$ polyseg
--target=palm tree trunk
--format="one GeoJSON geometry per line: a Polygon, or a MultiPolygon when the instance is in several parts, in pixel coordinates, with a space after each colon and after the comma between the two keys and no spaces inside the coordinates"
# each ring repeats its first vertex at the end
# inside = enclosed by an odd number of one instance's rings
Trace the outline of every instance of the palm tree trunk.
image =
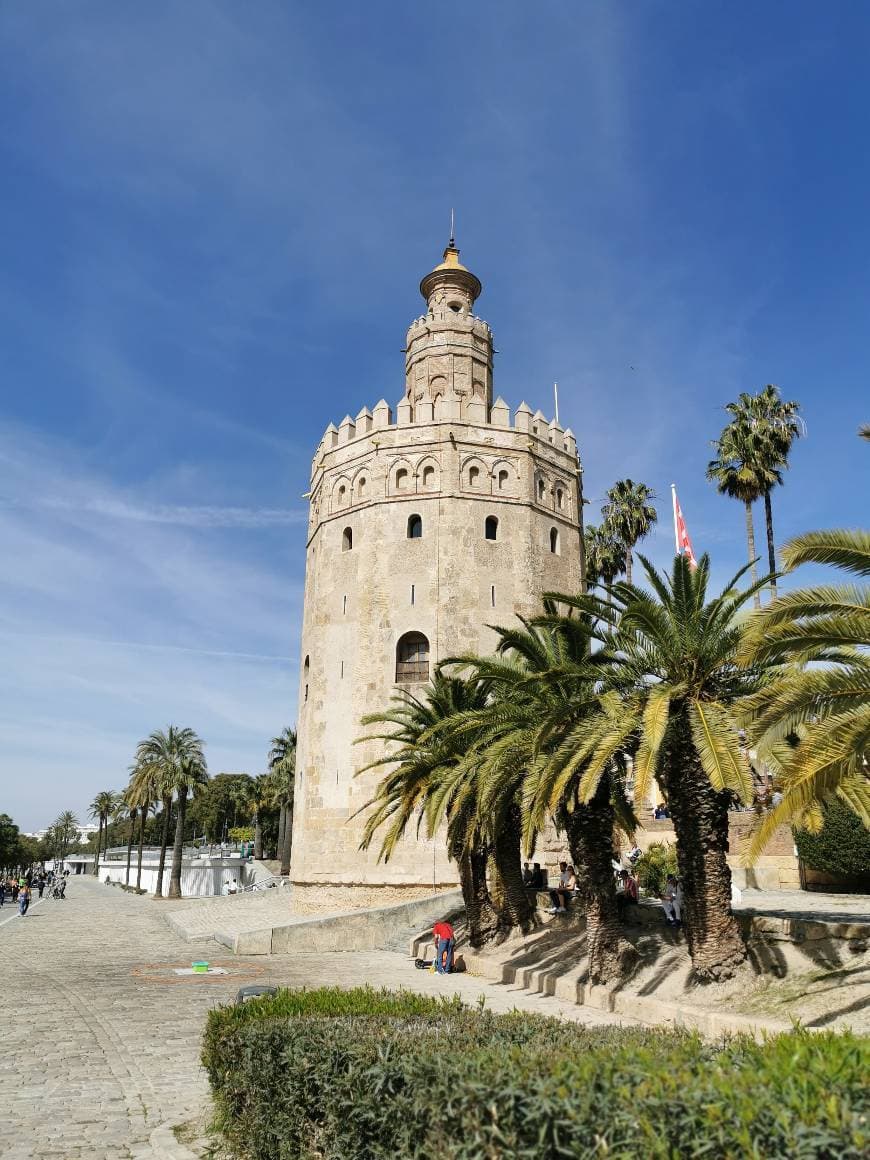
{"type": "Polygon", "coordinates": [[[135,811],[129,820],[129,830],[127,850],[125,881],[125,885],[129,886],[132,852],[132,847],[134,838],[135,826],[135,811]]]}
{"type": "Polygon", "coordinates": [[[280,857],[281,861],[280,872],[283,877],[289,875],[291,866],[292,838],[292,828],[293,814],[291,806],[284,806],[285,817],[283,839],[280,845],[280,857]]]}
{"type": "Polygon", "coordinates": [[[610,797],[609,779],[605,776],[601,780],[593,798],[584,805],[577,804],[572,813],[564,815],[567,838],[582,894],[585,910],[590,982],[594,984],[605,984],[617,980],[636,956],[635,948],[623,937],[619,915],[613,865],[614,856],[613,839],[615,816],[610,797]]]}
{"type": "Polygon", "coordinates": [[[670,743],[663,754],[662,775],[677,841],[677,862],[683,890],[682,916],[695,977],[700,982],[722,981],[733,976],[748,954],[738,924],[731,910],[731,873],[727,862],[729,795],[715,791],[704,773],[692,740],[688,722],[684,715],[673,723],[670,743]]]}
{"type": "Polygon", "coordinates": [[[470,945],[476,949],[495,939],[499,928],[499,919],[490,896],[486,878],[488,851],[485,847],[476,846],[468,850],[451,850],[451,859],[457,863],[466,917],[470,945]]]}
{"type": "Polygon", "coordinates": [[[626,547],[626,581],[629,586],[632,582],[632,552],[631,547],[626,547]]]}
{"type": "Polygon", "coordinates": [[[155,897],[162,897],[162,887],[166,855],[169,839],[171,820],[171,810],[172,800],[171,796],[163,798],[163,817],[160,852],[155,890],[155,897]]]}
{"type": "Polygon", "coordinates": [[[776,556],[773,527],[771,494],[769,490],[764,493],[765,513],[769,570],[771,576],[770,587],[771,599],[777,599],[777,588],[775,575],[776,571],[776,556]]]}
{"type": "MultiPolygon", "coordinates": [[[[757,581],[756,552],[753,518],[751,502],[745,500],[745,509],[746,529],[748,549],[748,556],[751,563],[751,578],[753,586],[757,581]]],[[[753,597],[754,608],[760,608],[761,604],[760,595],[757,591],[753,597]]]]}
{"type": "Polygon", "coordinates": [[[261,815],[259,808],[255,813],[253,818],[254,826],[254,851],[253,855],[256,860],[262,860],[263,854],[263,845],[261,815]]]}
{"type": "Polygon", "coordinates": [[[137,870],[136,887],[137,891],[141,889],[141,879],[143,852],[145,829],[148,807],[144,804],[140,809],[140,820],[139,837],[137,861],[137,870]]]}
{"type": "Polygon", "coordinates": [[[101,847],[102,831],[103,820],[100,814],[98,828],[98,838],[93,870],[93,876],[98,876],[99,870],[99,860],[101,847]]]}
{"type": "Polygon", "coordinates": [[[276,851],[276,857],[280,858],[282,856],[284,839],[284,832],[286,820],[286,807],[282,803],[279,810],[279,816],[277,840],[276,851]]]}
{"type": "Polygon", "coordinates": [[[186,786],[182,785],[178,790],[177,799],[177,816],[168,895],[170,899],[182,897],[181,884],[182,861],[184,829],[188,791],[186,786]]]}
{"type": "Polygon", "coordinates": [[[492,854],[493,889],[492,896],[499,919],[500,934],[506,935],[514,928],[518,927],[526,934],[535,924],[535,912],[522,878],[521,854],[521,821],[518,807],[513,806],[499,833],[495,837],[492,854]]]}

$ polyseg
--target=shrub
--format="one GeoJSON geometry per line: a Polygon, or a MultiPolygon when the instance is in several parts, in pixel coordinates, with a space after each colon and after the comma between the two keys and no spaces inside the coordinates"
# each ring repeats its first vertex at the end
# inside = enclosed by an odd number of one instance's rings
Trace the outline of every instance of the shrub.
{"type": "Polygon", "coordinates": [[[870,880],[870,834],[856,814],[839,801],[833,800],[823,807],[825,819],[823,827],[817,835],[804,830],[795,831],[795,842],[800,858],[808,867],[834,875],[861,880],[870,880]]]}
{"type": "Polygon", "coordinates": [[[650,896],[659,897],[663,891],[668,875],[677,875],[677,866],[676,849],[672,844],[657,842],[651,844],[647,850],[637,861],[635,871],[639,886],[650,896]]]}
{"type": "Polygon", "coordinates": [[[494,1014],[404,992],[326,991],[292,992],[209,1013],[203,1058],[214,1092],[218,1126],[235,1155],[249,1160],[412,1160],[437,1155],[448,1160],[567,1160],[574,1157],[653,1158],[699,1157],[858,1160],[870,1145],[866,1076],[870,1063],[867,1042],[851,1035],[813,1034],[800,1030],[759,1043],[743,1036],[715,1046],[692,1034],[648,1029],[588,1028],[539,1016],[494,1014]]]}

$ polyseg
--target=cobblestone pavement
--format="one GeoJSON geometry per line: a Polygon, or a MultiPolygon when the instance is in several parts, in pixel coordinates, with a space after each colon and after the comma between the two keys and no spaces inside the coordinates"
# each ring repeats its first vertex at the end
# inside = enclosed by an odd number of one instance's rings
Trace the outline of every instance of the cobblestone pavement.
{"type": "Polygon", "coordinates": [[[519,1007],[599,1026],[628,1020],[461,975],[446,979],[418,971],[399,953],[331,954],[232,959],[215,942],[187,943],[174,936],[163,919],[163,904],[82,878],[72,878],[64,901],[38,903],[22,921],[7,906],[0,910],[0,1026],[0,1089],[5,1094],[0,1129],[0,1156],[5,1160],[175,1160],[192,1154],[176,1142],[170,1127],[202,1118],[207,1105],[207,1082],[197,1060],[205,1015],[212,1006],[231,1001],[242,983],[253,981],[290,985],[359,984],[406,986],[429,992],[458,993],[471,1004],[482,994],[494,1011],[519,1007]],[[172,971],[200,957],[225,967],[229,974],[215,977],[177,976],[172,971]]]}

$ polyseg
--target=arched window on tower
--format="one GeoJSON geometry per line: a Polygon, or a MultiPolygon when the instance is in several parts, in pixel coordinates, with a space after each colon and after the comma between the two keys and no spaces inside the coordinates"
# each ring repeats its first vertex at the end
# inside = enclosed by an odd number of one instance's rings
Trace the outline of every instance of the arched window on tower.
{"type": "Polygon", "coordinates": [[[422,518],[415,513],[408,518],[407,529],[407,538],[411,539],[422,538],[423,530],[422,518]]]}
{"type": "Polygon", "coordinates": [[[550,543],[550,551],[554,554],[560,554],[560,545],[559,532],[557,528],[551,528],[549,537],[550,543]]]}
{"type": "Polygon", "coordinates": [[[471,466],[468,474],[469,486],[472,488],[478,488],[480,484],[480,469],[476,466],[471,466]]]}
{"type": "Polygon", "coordinates": [[[404,468],[401,468],[396,471],[395,482],[396,490],[407,490],[409,483],[409,475],[408,470],[404,468]]]}
{"type": "Polygon", "coordinates": [[[562,488],[556,488],[556,505],[559,510],[563,510],[564,500],[564,494],[562,488]]]}
{"type": "Polygon", "coordinates": [[[543,503],[545,498],[546,488],[545,482],[543,478],[538,478],[537,491],[538,502],[543,503]]]}
{"type": "Polygon", "coordinates": [[[507,490],[509,477],[507,469],[503,469],[498,472],[497,480],[498,490],[507,490]]]}
{"type": "Polygon", "coordinates": [[[365,497],[367,482],[365,477],[361,476],[357,483],[357,496],[360,501],[365,497]]]}
{"type": "Polygon", "coordinates": [[[303,670],[303,701],[308,702],[309,690],[310,658],[306,656],[304,661],[303,670]]]}
{"type": "Polygon", "coordinates": [[[429,680],[429,643],[427,638],[419,632],[410,632],[403,635],[399,640],[396,647],[396,674],[395,679],[397,683],[421,683],[429,680]]]}
{"type": "Polygon", "coordinates": [[[433,489],[435,485],[435,468],[430,465],[424,466],[422,477],[423,487],[428,490],[433,489]]]}
{"type": "Polygon", "coordinates": [[[497,540],[498,532],[498,519],[494,516],[487,516],[485,522],[485,539],[494,541],[497,540]]]}
{"type": "Polygon", "coordinates": [[[350,551],[353,547],[353,535],[352,528],[347,527],[343,530],[342,537],[342,551],[350,551]]]}

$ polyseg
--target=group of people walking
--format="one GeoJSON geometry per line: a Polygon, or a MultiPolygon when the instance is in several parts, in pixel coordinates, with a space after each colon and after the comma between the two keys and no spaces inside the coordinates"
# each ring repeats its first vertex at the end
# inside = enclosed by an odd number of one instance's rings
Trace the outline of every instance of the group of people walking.
{"type": "Polygon", "coordinates": [[[22,874],[17,871],[0,873],[0,908],[5,906],[7,898],[18,908],[20,916],[24,917],[27,913],[35,890],[39,899],[43,898],[45,888],[49,888],[53,896],[63,897],[65,891],[67,871],[57,874],[53,871],[47,872],[40,868],[30,868],[22,874]]]}

